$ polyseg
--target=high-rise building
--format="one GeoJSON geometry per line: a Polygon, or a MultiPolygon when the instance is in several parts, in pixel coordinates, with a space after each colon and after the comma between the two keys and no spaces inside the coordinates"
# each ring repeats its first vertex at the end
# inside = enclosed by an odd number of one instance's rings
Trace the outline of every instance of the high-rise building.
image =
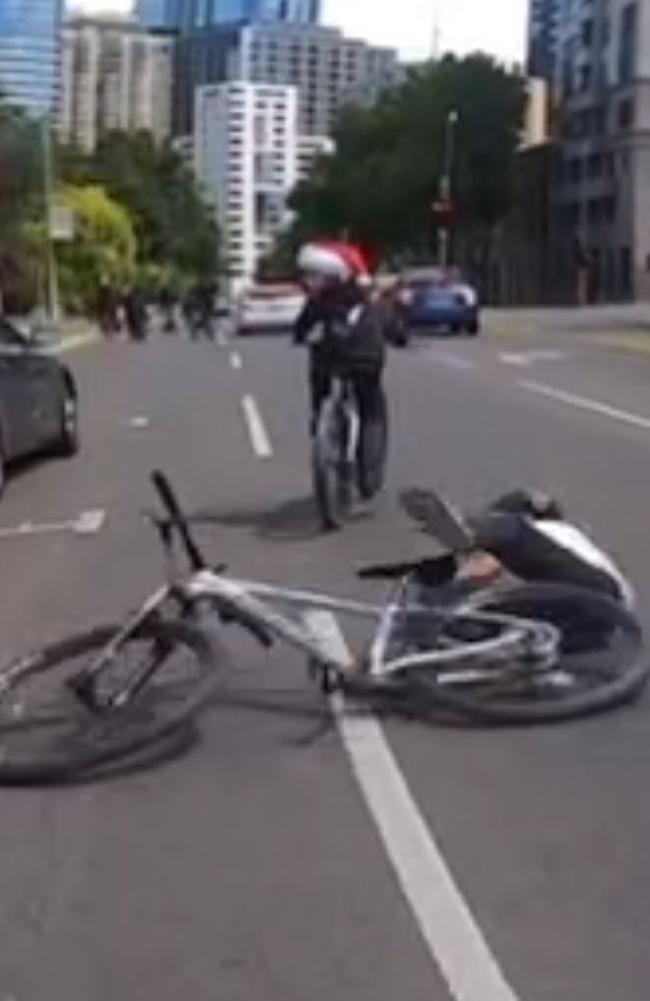
{"type": "Polygon", "coordinates": [[[249,22],[266,22],[315,24],[319,22],[321,0],[137,0],[136,11],[139,20],[150,27],[163,27],[188,32],[225,24],[249,22]]]}
{"type": "Polygon", "coordinates": [[[556,81],[560,105],[559,140],[561,160],[556,194],[559,222],[566,243],[574,247],[586,293],[590,299],[623,299],[650,295],[650,146],[647,137],[650,132],[650,0],[593,0],[588,4],[567,3],[560,19],[559,54],[556,81]]]}
{"type": "Polygon", "coordinates": [[[395,85],[400,80],[400,69],[395,51],[374,47],[362,41],[346,38],[338,29],[296,24],[256,23],[201,32],[178,40],[176,60],[174,110],[174,130],[177,135],[191,134],[194,106],[194,90],[198,86],[232,80],[297,87],[299,97],[299,130],[302,135],[326,136],[331,134],[340,109],[346,103],[373,102],[382,91],[395,85]]]}
{"type": "Polygon", "coordinates": [[[114,130],[150,132],[158,142],[170,136],[173,56],[173,37],[163,32],[150,32],[135,22],[124,19],[75,18],[66,24],[62,32],[61,91],[59,114],[59,129],[63,140],[75,144],[88,151],[94,150],[101,135],[114,130]]]}
{"type": "Polygon", "coordinates": [[[249,280],[254,276],[259,259],[270,250],[277,235],[288,222],[287,199],[298,178],[297,92],[293,87],[232,82],[198,88],[196,99],[196,126],[194,140],[194,156],[196,173],[217,212],[230,271],[235,280],[249,280]]]}
{"type": "Polygon", "coordinates": [[[50,113],[56,106],[58,84],[59,34],[62,12],[62,0],[0,0],[0,98],[38,115],[50,113]]]}
{"type": "Polygon", "coordinates": [[[529,75],[535,77],[540,77],[548,81],[554,80],[557,62],[561,9],[567,0],[530,0],[530,4],[528,28],[528,44],[527,67],[529,75]]]}

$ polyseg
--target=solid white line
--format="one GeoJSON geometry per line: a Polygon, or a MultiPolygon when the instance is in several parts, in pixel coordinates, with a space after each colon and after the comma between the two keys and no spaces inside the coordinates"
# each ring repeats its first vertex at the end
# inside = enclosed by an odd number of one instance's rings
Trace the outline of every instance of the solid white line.
{"type": "Polygon", "coordinates": [[[253,450],[257,457],[264,459],[272,458],[273,452],[271,442],[254,397],[247,395],[242,398],[241,403],[253,450]]]}
{"type": "MultiPolygon", "coordinates": [[[[517,1001],[458,888],[430,831],[427,827],[387,742],[379,722],[372,715],[354,716],[346,714],[344,698],[336,694],[331,702],[338,729],[369,812],[379,832],[389,859],[430,953],[445,978],[455,1001],[517,1001]]],[[[337,622],[331,612],[307,612],[307,622],[329,656],[350,663],[351,655],[337,622]]]]}
{"type": "Polygon", "coordinates": [[[231,367],[235,370],[241,370],[243,363],[241,355],[237,352],[232,352],[230,355],[230,363],[231,367]]]}
{"type": "Polygon", "coordinates": [[[600,402],[595,400],[559,390],[544,384],[525,380],[520,380],[519,385],[531,391],[574,407],[602,415],[645,430],[650,430],[650,419],[600,402]]]}

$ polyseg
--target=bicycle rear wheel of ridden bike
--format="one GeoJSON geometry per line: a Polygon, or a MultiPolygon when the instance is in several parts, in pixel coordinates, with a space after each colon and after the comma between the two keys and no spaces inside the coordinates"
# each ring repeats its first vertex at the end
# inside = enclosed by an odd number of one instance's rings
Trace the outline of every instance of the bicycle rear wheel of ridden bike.
{"type": "Polygon", "coordinates": [[[217,678],[211,646],[197,631],[182,624],[153,622],[144,625],[121,646],[97,681],[97,698],[105,703],[107,695],[119,693],[143,666],[158,665],[144,688],[121,708],[91,709],[74,692],[70,681],[95,662],[119,632],[118,627],[102,627],[63,640],[10,666],[0,677],[0,784],[32,784],[67,780],[129,756],[170,736],[188,724],[213,691],[217,678]]]}
{"type": "Polygon", "coordinates": [[[491,678],[488,664],[485,676],[474,681],[445,683],[445,669],[410,671],[407,679],[414,693],[441,707],[485,723],[518,725],[558,722],[596,714],[630,702],[642,691],[648,680],[648,656],[639,624],[629,612],[612,600],[581,588],[540,584],[515,587],[491,598],[482,610],[550,624],[559,629],[561,640],[556,662],[541,669],[532,662],[495,663],[491,678]]]}
{"type": "Polygon", "coordinates": [[[323,527],[327,529],[336,529],[341,527],[349,512],[352,501],[352,472],[346,460],[347,430],[346,417],[340,408],[329,407],[327,401],[313,442],[312,467],[314,494],[319,514],[323,527]]]}

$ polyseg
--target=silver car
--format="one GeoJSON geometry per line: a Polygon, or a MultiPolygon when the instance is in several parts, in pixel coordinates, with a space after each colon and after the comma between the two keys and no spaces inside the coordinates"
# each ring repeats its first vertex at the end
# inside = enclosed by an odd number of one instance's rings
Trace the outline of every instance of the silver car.
{"type": "Polygon", "coordinates": [[[46,450],[62,455],[73,455],[79,448],[78,421],[78,399],[76,383],[69,369],[47,353],[38,343],[22,334],[4,318],[0,317],[0,494],[5,486],[7,463],[46,450]]]}

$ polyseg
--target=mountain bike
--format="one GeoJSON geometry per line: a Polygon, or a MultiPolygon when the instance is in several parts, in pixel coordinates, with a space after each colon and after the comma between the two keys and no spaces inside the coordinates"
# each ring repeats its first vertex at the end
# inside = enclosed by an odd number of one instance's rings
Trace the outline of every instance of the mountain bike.
{"type": "MultiPolygon", "coordinates": [[[[164,474],[152,474],[165,515],[152,518],[168,558],[178,541],[189,564],[189,573],[175,573],[121,625],[93,629],[16,660],[0,671],[0,783],[9,784],[42,783],[92,775],[98,768],[148,749],[192,724],[198,713],[215,700],[227,658],[224,636],[227,625],[245,630],[266,649],[281,640],[305,656],[311,673],[325,694],[339,690],[355,700],[384,699],[419,715],[442,712],[465,720],[495,723],[533,723],[558,721],[598,712],[632,700],[647,682],[647,665],[641,629],[635,618],[614,602],[578,588],[516,584],[471,588],[457,579],[455,553],[396,565],[365,567],[360,576],[390,583],[388,602],[378,605],[232,578],[223,566],[209,568],[193,536],[191,526],[164,474]],[[352,656],[327,639],[323,612],[363,619],[371,625],[371,640],[352,656]]],[[[446,536],[454,541],[454,525],[446,536]]]]}

